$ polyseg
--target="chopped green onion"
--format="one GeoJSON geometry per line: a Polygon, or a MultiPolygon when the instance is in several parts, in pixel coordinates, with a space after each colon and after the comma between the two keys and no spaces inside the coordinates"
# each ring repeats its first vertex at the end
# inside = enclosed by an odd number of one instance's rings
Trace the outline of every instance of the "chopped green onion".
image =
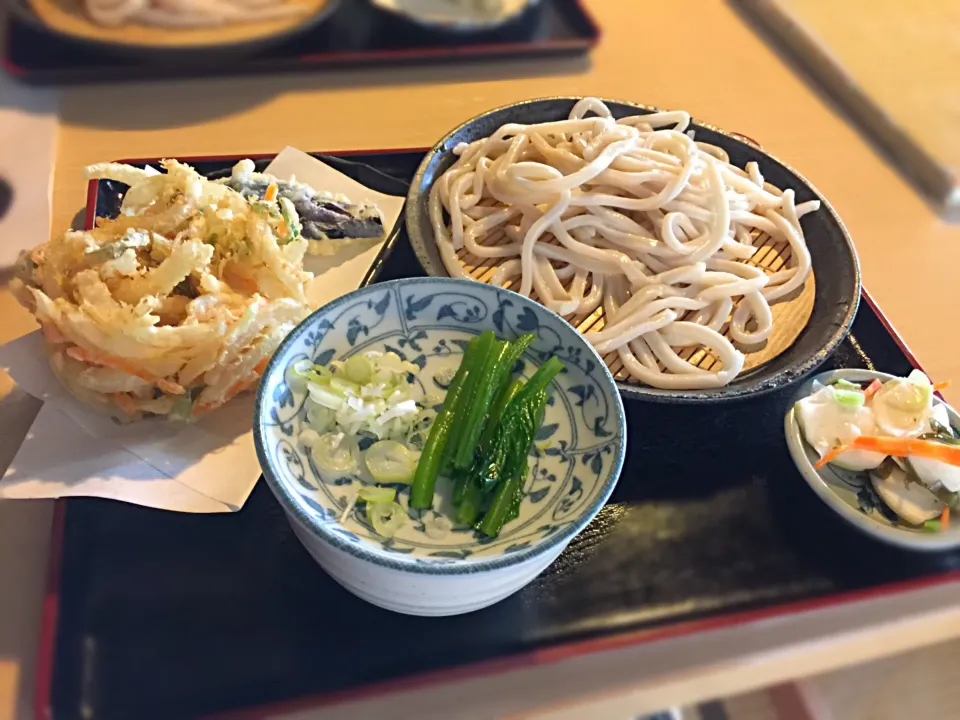
{"type": "Polygon", "coordinates": [[[335,411],[316,403],[308,398],[305,404],[307,424],[309,428],[321,434],[333,429],[336,423],[336,415],[335,411]]]}
{"type": "Polygon", "coordinates": [[[345,436],[344,433],[331,432],[320,436],[311,447],[311,455],[314,462],[321,474],[326,479],[356,474],[358,468],[353,451],[353,440],[345,436]]]}
{"type": "Polygon", "coordinates": [[[841,378],[834,383],[834,387],[841,390],[860,391],[862,390],[861,386],[841,378]]]}
{"type": "Polygon", "coordinates": [[[420,371],[419,367],[403,360],[397,354],[368,351],[350,357],[345,361],[332,361],[325,367],[311,364],[309,360],[299,360],[291,366],[291,381],[305,379],[309,400],[307,420],[314,430],[321,433],[334,426],[349,435],[368,434],[380,439],[394,439],[405,438],[416,424],[419,410],[413,395],[414,387],[410,378],[420,371]],[[330,413],[311,412],[311,408],[325,407],[330,413]]]}
{"type": "Polygon", "coordinates": [[[364,460],[368,470],[375,481],[381,483],[398,483],[409,484],[413,482],[417,465],[417,456],[402,443],[392,440],[381,440],[372,445],[364,452],[364,460]]]}
{"type": "Polygon", "coordinates": [[[344,397],[341,393],[335,392],[332,388],[315,383],[311,383],[307,386],[310,399],[318,405],[333,410],[337,410],[343,405],[344,397]]]}
{"type": "Polygon", "coordinates": [[[343,367],[345,375],[349,381],[362,385],[368,383],[372,377],[374,369],[371,361],[361,354],[357,354],[350,357],[345,363],[343,367]]]}
{"type": "Polygon", "coordinates": [[[396,490],[393,488],[386,488],[365,486],[360,488],[357,495],[357,499],[369,503],[392,503],[396,498],[396,490]]]}
{"type": "Polygon", "coordinates": [[[383,537],[391,538],[407,523],[407,514],[403,507],[395,502],[368,502],[366,507],[367,517],[376,532],[383,537]]]}
{"type": "Polygon", "coordinates": [[[329,380],[328,387],[346,397],[360,397],[362,389],[358,382],[338,377],[334,377],[329,380]]]}
{"type": "Polygon", "coordinates": [[[847,408],[856,409],[862,407],[865,403],[865,397],[862,391],[858,389],[854,390],[842,389],[836,386],[834,388],[834,396],[839,404],[847,408]]]}
{"type": "Polygon", "coordinates": [[[924,521],[923,527],[926,532],[933,533],[937,533],[941,531],[941,523],[939,519],[924,521]]]}
{"type": "Polygon", "coordinates": [[[282,217],[290,233],[290,239],[295,239],[299,237],[302,230],[302,226],[297,212],[293,203],[287,197],[279,197],[279,204],[282,217]]]}
{"type": "Polygon", "coordinates": [[[314,370],[314,365],[311,360],[304,358],[295,362],[290,366],[292,374],[297,377],[306,378],[310,372],[314,370]]]}

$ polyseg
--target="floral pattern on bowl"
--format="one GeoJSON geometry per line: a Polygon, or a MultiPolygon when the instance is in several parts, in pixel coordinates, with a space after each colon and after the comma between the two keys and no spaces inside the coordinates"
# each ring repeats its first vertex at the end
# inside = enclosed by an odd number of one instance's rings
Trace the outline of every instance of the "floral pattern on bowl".
{"type": "Polygon", "coordinates": [[[513,292],[470,281],[426,278],[382,283],[350,294],[316,312],[288,337],[273,358],[260,386],[255,427],[258,455],[272,489],[301,523],[339,548],[377,563],[419,572],[472,572],[511,565],[568,541],[600,510],[613,488],[623,462],[625,426],[622,402],[608,370],[585,340],[566,321],[513,292]],[[288,381],[291,365],[304,357],[322,364],[368,350],[392,351],[421,368],[416,381],[419,402],[432,395],[439,398],[446,389],[442,382],[459,364],[468,339],[490,328],[500,337],[511,339],[529,331],[537,338],[521,359],[521,373],[528,377],[548,356],[557,355],[566,367],[551,385],[547,410],[529,457],[530,468],[519,518],[507,524],[497,539],[488,539],[463,526],[447,528],[439,517],[451,518],[450,484],[441,478],[433,511],[408,509],[408,488],[398,484],[398,501],[408,510],[409,520],[394,538],[385,539],[374,532],[360,509],[350,507],[360,481],[355,476],[323,480],[307,450],[296,442],[305,420],[305,391],[295,391],[288,381]]]}

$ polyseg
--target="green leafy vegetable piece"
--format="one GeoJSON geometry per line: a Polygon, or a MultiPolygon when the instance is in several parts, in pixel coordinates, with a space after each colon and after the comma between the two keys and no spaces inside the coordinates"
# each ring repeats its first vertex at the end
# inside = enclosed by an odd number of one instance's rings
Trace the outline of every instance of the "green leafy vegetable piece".
{"type": "Polygon", "coordinates": [[[476,393],[478,385],[482,382],[483,372],[491,353],[495,351],[498,345],[494,333],[490,331],[484,331],[476,339],[471,341],[473,348],[465,357],[461,365],[469,363],[469,372],[466,378],[461,392],[462,400],[457,406],[454,420],[442,465],[446,466],[448,462],[454,459],[462,438],[466,429],[466,425],[476,393]]]}
{"type": "Polygon", "coordinates": [[[432,507],[435,485],[444,457],[454,423],[455,416],[464,390],[464,386],[470,374],[470,366],[475,361],[476,340],[472,340],[456,373],[448,388],[442,409],[435,419],[419,459],[410,495],[410,507],[423,509],[432,507]]]}

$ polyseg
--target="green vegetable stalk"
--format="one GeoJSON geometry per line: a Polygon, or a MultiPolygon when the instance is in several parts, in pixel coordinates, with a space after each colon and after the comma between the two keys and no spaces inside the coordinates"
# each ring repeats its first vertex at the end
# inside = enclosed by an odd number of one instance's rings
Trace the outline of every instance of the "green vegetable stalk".
{"type": "Polygon", "coordinates": [[[558,358],[552,356],[527,381],[510,379],[513,367],[535,337],[528,333],[512,343],[497,341],[492,331],[486,331],[471,341],[448,391],[441,410],[433,424],[419,460],[411,489],[410,507],[427,508],[432,506],[437,476],[448,466],[455,481],[453,497],[457,523],[473,526],[489,537],[496,537],[505,523],[517,517],[524,492],[524,485],[528,470],[528,454],[537,430],[542,422],[547,400],[546,389],[564,365],[558,358]]]}
{"type": "Polygon", "coordinates": [[[545,390],[541,389],[535,396],[527,396],[521,407],[514,408],[513,403],[507,411],[516,414],[517,421],[508,425],[506,420],[500,425],[504,430],[498,433],[498,445],[505,442],[510,446],[499,482],[495,488],[493,499],[489,508],[476,528],[489,537],[496,537],[505,523],[516,516],[523,489],[527,468],[527,454],[535,435],[538,423],[536,421],[541,417],[547,398],[545,390]],[[512,436],[506,439],[505,434],[512,436]]]}
{"type": "Polygon", "coordinates": [[[508,376],[505,380],[499,393],[491,406],[488,418],[479,442],[479,448],[481,452],[488,447],[493,438],[495,430],[501,419],[506,408],[525,383],[522,379],[513,380],[508,376]]]}
{"type": "Polygon", "coordinates": [[[495,401],[518,359],[536,337],[528,332],[513,342],[494,342],[490,353],[486,358],[482,373],[477,380],[467,409],[463,418],[464,422],[463,427],[457,429],[457,443],[451,450],[452,467],[461,470],[467,470],[473,465],[483,431],[493,422],[492,413],[495,401]]]}
{"type": "Polygon", "coordinates": [[[465,410],[462,430],[459,435],[457,445],[453,448],[451,457],[453,467],[461,470],[466,469],[472,464],[475,452],[490,406],[498,389],[502,375],[501,371],[509,354],[510,344],[505,342],[495,342],[485,361],[468,406],[465,410]]]}
{"type": "Polygon", "coordinates": [[[506,522],[516,515],[527,470],[527,455],[543,416],[547,399],[546,389],[555,376],[563,369],[563,364],[556,357],[552,357],[515,393],[496,428],[493,441],[472,481],[486,492],[493,492],[493,501],[476,529],[491,537],[496,537],[506,522]]]}
{"type": "Polygon", "coordinates": [[[449,440],[445,449],[442,466],[446,465],[453,458],[460,444],[478,385],[482,382],[484,369],[488,359],[498,344],[493,331],[484,331],[471,343],[475,343],[474,349],[465,356],[460,368],[469,361],[471,371],[466,379],[462,392],[462,400],[458,403],[449,440]]]}
{"type": "Polygon", "coordinates": [[[432,507],[435,486],[449,440],[455,417],[466,382],[470,375],[470,369],[476,358],[477,341],[473,340],[468,346],[460,365],[449,387],[441,410],[435,419],[419,459],[410,494],[410,507],[423,509],[432,507]]]}
{"type": "Polygon", "coordinates": [[[464,485],[463,492],[457,507],[456,521],[460,524],[467,525],[473,525],[479,515],[483,499],[481,491],[478,485],[474,482],[467,481],[464,485]]]}

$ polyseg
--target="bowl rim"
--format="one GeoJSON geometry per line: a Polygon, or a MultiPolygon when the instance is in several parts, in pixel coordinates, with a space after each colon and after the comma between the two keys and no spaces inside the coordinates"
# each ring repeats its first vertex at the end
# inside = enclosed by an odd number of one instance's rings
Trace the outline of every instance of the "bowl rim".
{"type": "MultiPolygon", "coordinates": [[[[805,449],[808,445],[803,437],[795,411],[795,402],[808,396],[808,391],[813,383],[818,381],[825,384],[841,378],[865,381],[874,379],[889,380],[900,376],[873,370],[853,368],[843,368],[820,373],[809,380],[795,396],[784,418],[784,433],[790,456],[799,473],[825,504],[850,524],[871,537],[903,549],[930,552],[948,551],[960,547],[960,530],[955,529],[947,533],[922,534],[884,523],[852,507],[840,499],[809,461],[805,449]]],[[[934,402],[945,405],[953,423],[960,424],[960,415],[947,403],[934,394],[934,402]]]]}
{"type": "Polygon", "coordinates": [[[399,6],[395,0],[369,0],[379,11],[391,14],[423,28],[464,34],[477,33],[493,30],[512,22],[528,11],[540,4],[541,0],[524,0],[515,10],[489,18],[440,19],[433,15],[421,14],[407,8],[399,6]]]}
{"type": "Polygon", "coordinates": [[[256,52],[277,43],[286,42],[314,29],[329,19],[340,7],[343,0],[328,0],[324,6],[303,18],[301,23],[275,32],[223,43],[188,43],[173,45],[158,45],[130,43],[109,39],[101,39],[74,34],[54,27],[46,23],[34,9],[31,0],[15,0],[9,4],[10,11],[17,19],[45,32],[54,34],[70,42],[97,50],[113,52],[120,55],[151,60],[168,59],[173,53],[196,59],[211,56],[215,53],[235,55],[256,52]]]}
{"type": "Polygon", "coordinates": [[[253,428],[255,449],[265,480],[282,507],[316,538],[359,559],[399,571],[430,575],[469,575],[508,568],[546,554],[551,548],[564,547],[591,522],[607,502],[620,476],[625,458],[627,438],[624,405],[610,371],[591,345],[562,317],[545,307],[512,291],[480,283],[495,292],[509,293],[510,299],[537,312],[542,312],[568,326],[595,358],[597,370],[613,390],[614,407],[616,414],[618,447],[611,470],[591,503],[568,528],[533,544],[529,549],[475,560],[448,559],[434,563],[425,558],[408,556],[388,557],[366,547],[368,541],[351,542],[336,535],[314,520],[297,502],[291,491],[278,478],[265,449],[263,424],[264,410],[270,404],[265,401],[265,389],[270,384],[267,379],[275,374],[287,349],[312,327],[316,319],[363,295],[388,288],[411,284],[461,285],[478,281],[444,277],[403,278],[372,284],[346,294],[315,310],[287,335],[274,353],[261,378],[256,395],[253,428]]]}
{"type": "MultiPolygon", "coordinates": [[[[763,369],[763,365],[749,370],[734,379],[734,383],[723,387],[698,390],[665,390],[644,385],[624,383],[614,380],[619,392],[629,398],[651,402],[674,404],[699,404],[731,402],[761,396],[801,382],[828,358],[848,334],[858,310],[862,291],[862,279],[858,254],[850,234],[840,217],[826,197],[801,173],[764,149],[747,136],[727,131],[691,116],[691,125],[722,135],[727,140],[759,153],[796,176],[821,202],[821,209],[826,211],[839,229],[853,264],[851,301],[840,321],[836,322],[819,350],[783,369],[773,376],[761,382],[751,381],[751,376],[763,369]],[[739,380],[745,381],[742,385],[734,384],[739,380]]],[[[604,103],[626,106],[650,113],[663,112],[662,108],[622,99],[594,96],[557,95],[545,96],[508,103],[482,112],[459,124],[444,135],[426,153],[410,183],[404,208],[404,223],[415,256],[422,269],[432,277],[450,277],[442,267],[443,275],[433,275],[434,266],[415,245],[435,242],[433,238],[422,237],[417,230],[418,199],[430,190],[424,187],[424,177],[434,156],[453,151],[447,144],[452,137],[485,117],[508,110],[549,102],[566,101],[575,103],[585,97],[594,97],[604,103]]]]}

